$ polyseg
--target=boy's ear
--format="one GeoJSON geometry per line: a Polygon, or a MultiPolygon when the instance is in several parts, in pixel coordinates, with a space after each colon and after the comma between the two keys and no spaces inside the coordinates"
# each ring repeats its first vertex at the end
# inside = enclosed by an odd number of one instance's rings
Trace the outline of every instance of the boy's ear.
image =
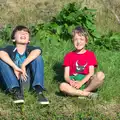
{"type": "Polygon", "coordinates": [[[30,43],[30,41],[27,42],[30,43]]]}

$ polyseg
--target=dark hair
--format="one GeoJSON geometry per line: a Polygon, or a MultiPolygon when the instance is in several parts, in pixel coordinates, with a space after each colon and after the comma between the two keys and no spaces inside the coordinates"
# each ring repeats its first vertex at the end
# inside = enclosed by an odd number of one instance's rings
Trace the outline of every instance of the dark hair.
{"type": "Polygon", "coordinates": [[[76,33],[78,34],[81,34],[86,37],[88,36],[88,34],[84,27],[78,26],[72,31],[72,36],[73,38],[76,33]]]}
{"type": "Polygon", "coordinates": [[[16,26],[12,32],[11,37],[11,39],[14,39],[15,35],[16,32],[19,31],[23,30],[24,31],[28,32],[30,35],[30,32],[28,28],[22,25],[17,25],[19,26],[16,26]]]}

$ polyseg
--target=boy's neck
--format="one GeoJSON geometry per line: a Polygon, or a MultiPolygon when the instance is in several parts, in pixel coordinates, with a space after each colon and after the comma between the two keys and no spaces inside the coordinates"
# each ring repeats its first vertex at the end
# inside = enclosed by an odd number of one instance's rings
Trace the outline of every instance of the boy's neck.
{"type": "Polygon", "coordinates": [[[76,50],[76,53],[79,54],[84,54],[86,51],[86,49],[82,49],[80,50],[76,50]]]}
{"type": "Polygon", "coordinates": [[[22,55],[26,50],[27,46],[28,45],[17,44],[16,43],[17,52],[22,55]]]}

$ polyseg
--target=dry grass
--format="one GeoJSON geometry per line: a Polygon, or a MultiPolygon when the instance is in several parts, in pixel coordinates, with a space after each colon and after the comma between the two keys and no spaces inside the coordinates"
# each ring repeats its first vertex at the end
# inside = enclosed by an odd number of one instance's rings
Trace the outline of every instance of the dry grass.
{"type": "Polygon", "coordinates": [[[106,102],[96,105],[94,109],[96,109],[98,112],[103,114],[107,116],[110,116],[111,120],[115,120],[116,118],[117,113],[120,113],[120,104],[117,103],[113,101],[112,102],[108,103],[110,102],[106,102]]]}
{"type": "MultiPolygon", "coordinates": [[[[1,5],[0,9],[1,13],[0,11],[1,16],[0,21],[1,24],[6,24],[10,23],[15,24],[28,24],[42,22],[50,20],[52,16],[54,16],[61,8],[65,3],[68,3],[67,0],[63,2],[62,0],[54,1],[56,0],[50,0],[52,1],[46,0],[33,0],[35,1],[31,0],[7,0],[7,2],[5,4],[1,5]]],[[[70,0],[72,1],[74,0],[70,0]]]]}
{"type": "Polygon", "coordinates": [[[118,0],[113,0],[115,1],[110,0],[68,0],[46,0],[1,0],[5,2],[0,3],[0,24],[4,25],[7,24],[14,24],[12,25],[22,24],[26,25],[40,23],[48,21],[60,11],[64,5],[70,2],[75,2],[79,4],[82,1],[82,6],[86,6],[90,8],[94,8],[97,9],[96,16],[96,22],[98,30],[104,32],[111,30],[116,31],[120,31],[120,28],[117,20],[115,16],[111,11],[112,10],[114,10],[116,14],[120,17],[119,8],[120,10],[120,1],[118,0]],[[111,10],[109,9],[107,8],[111,8],[111,10]]]}

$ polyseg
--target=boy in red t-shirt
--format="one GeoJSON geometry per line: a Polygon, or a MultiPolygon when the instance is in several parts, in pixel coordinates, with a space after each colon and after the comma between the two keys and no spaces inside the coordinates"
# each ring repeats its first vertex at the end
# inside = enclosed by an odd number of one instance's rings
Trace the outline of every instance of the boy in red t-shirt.
{"type": "Polygon", "coordinates": [[[91,51],[85,49],[85,46],[88,42],[88,38],[87,33],[84,28],[77,26],[79,27],[76,27],[72,34],[73,38],[72,40],[75,48],[75,50],[70,52],[65,55],[64,60],[63,67],[64,65],[64,78],[66,82],[60,84],[60,91],[61,91],[69,95],[76,96],[81,96],[96,97],[97,95],[97,94],[92,92],[102,85],[105,76],[103,72],[97,72],[95,75],[94,72],[95,67],[97,67],[97,61],[94,53],[91,51]]]}

